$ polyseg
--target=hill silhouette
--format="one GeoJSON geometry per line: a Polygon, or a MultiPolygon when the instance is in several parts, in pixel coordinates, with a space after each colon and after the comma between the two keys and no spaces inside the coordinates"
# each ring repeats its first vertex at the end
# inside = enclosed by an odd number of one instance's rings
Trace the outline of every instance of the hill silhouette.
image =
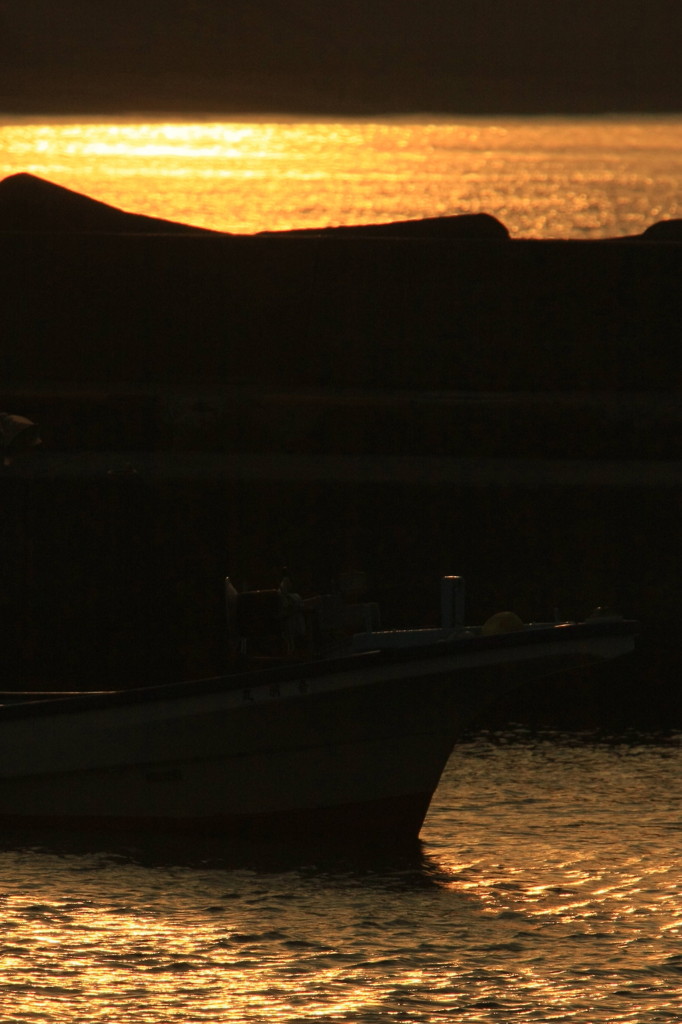
{"type": "MultiPolygon", "coordinates": [[[[0,180],[0,232],[48,232],[151,234],[225,234],[148,216],[130,213],[31,174],[22,172],[0,180]]],[[[504,240],[509,238],[507,229],[491,215],[477,214],[378,224],[283,232],[262,232],[263,235],[359,237],[366,238],[458,238],[504,240]]]]}
{"type": "MultiPolygon", "coordinates": [[[[129,212],[26,172],[20,172],[0,180],[0,232],[38,233],[111,234],[186,234],[230,237],[230,233],[192,226],[181,223],[129,212]]],[[[345,225],[322,228],[309,228],[257,233],[254,237],[316,238],[398,240],[402,239],[461,240],[495,242],[510,241],[509,229],[492,215],[480,213],[426,218],[373,224],[345,225]]],[[[612,241],[679,241],[682,236],[682,219],[671,219],[653,223],[641,234],[612,241]]]]}
{"type": "Polygon", "coordinates": [[[126,212],[115,207],[28,173],[17,173],[0,181],[0,230],[28,232],[63,232],[186,233],[212,233],[203,229],[177,224],[161,219],[126,212]]]}

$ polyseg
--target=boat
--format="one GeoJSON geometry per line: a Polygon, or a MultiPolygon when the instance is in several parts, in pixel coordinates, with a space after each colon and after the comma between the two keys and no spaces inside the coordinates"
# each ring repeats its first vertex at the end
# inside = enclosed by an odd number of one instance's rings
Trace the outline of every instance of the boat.
{"type": "Polygon", "coordinates": [[[288,574],[276,589],[240,592],[226,580],[226,606],[233,662],[222,676],[105,692],[4,695],[0,709],[0,821],[6,826],[204,833],[251,841],[320,840],[358,844],[411,842],[418,837],[438,781],[457,740],[488,704],[514,685],[565,671],[625,655],[635,647],[636,623],[601,611],[584,621],[524,623],[510,612],[499,613],[477,628],[464,625],[464,583],[459,576],[441,580],[441,621],[437,627],[411,630],[382,630],[376,605],[350,600],[340,592],[304,601],[292,590],[288,574]]]}

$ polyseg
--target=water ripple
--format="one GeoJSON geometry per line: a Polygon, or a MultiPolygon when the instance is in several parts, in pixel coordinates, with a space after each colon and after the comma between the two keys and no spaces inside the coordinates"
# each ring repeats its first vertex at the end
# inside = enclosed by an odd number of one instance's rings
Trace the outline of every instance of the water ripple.
{"type": "Polygon", "coordinates": [[[426,825],[422,852],[408,863],[332,864],[254,869],[196,851],[187,859],[134,852],[57,850],[45,845],[6,844],[0,851],[0,896],[4,927],[0,951],[2,1023],[185,1024],[364,1022],[427,1024],[465,1018],[467,1022],[570,1021],[574,1024],[654,1024],[678,1021],[682,986],[682,877],[675,839],[682,791],[681,748],[576,742],[574,737],[499,743],[486,736],[459,747],[452,759],[426,825]]]}

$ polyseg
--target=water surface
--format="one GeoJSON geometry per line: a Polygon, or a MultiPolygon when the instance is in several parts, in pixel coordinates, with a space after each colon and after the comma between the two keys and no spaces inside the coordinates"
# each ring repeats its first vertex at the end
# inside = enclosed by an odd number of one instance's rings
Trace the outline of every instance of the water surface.
{"type": "Polygon", "coordinates": [[[247,853],[214,845],[180,849],[159,837],[153,850],[132,843],[114,848],[101,840],[88,849],[41,840],[6,842],[0,854],[3,930],[0,945],[2,1022],[102,1022],[158,1024],[198,1022],[312,1022],[570,1021],[579,1024],[679,1022],[682,1018],[682,873],[679,860],[682,749],[679,740],[596,743],[574,736],[532,738],[506,733],[481,735],[460,746],[452,757],[422,835],[421,852],[370,861],[317,856],[292,862],[273,850],[265,860],[250,861],[247,853]]]}
{"type": "Polygon", "coordinates": [[[453,120],[427,118],[315,122],[276,120],[137,121],[121,118],[80,120],[9,118],[0,121],[0,178],[21,171],[32,173],[130,211],[224,231],[241,233],[368,223],[483,212],[499,217],[513,236],[535,238],[601,238],[638,234],[657,220],[682,216],[682,117],[468,118],[453,120]]]}

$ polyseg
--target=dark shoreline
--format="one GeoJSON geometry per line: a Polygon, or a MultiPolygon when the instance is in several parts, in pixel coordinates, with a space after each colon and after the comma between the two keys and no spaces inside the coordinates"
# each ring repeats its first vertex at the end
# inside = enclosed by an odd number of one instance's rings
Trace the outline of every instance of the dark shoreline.
{"type": "Polygon", "coordinates": [[[415,237],[409,228],[390,237],[330,232],[248,237],[187,233],[146,234],[130,220],[127,231],[0,231],[3,364],[0,408],[38,422],[44,445],[3,467],[2,611],[7,628],[2,646],[5,685],[120,685],[219,672],[224,658],[222,579],[228,573],[244,586],[268,586],[281,564],[290,563],[303,589],[323,588],[341,570],[364,568],[389,614],[414,623],[435,614],[436,581],[444,571],[468,577],[472,619],[511,606],[524,617],[545,618],[557,605],[567,617],[580,617],[607,603],[642,621],[642,652],[608,681],[558,691],[555,702],[527,696],[525,714],[592,726],[620,717],[626,726],[680,724],[678,625],[682,598],[679,527],[682,499],[679,325],[682,321],[682,242],[647,237],[599,242],[535,242],[496,237],[415,237]]]}

